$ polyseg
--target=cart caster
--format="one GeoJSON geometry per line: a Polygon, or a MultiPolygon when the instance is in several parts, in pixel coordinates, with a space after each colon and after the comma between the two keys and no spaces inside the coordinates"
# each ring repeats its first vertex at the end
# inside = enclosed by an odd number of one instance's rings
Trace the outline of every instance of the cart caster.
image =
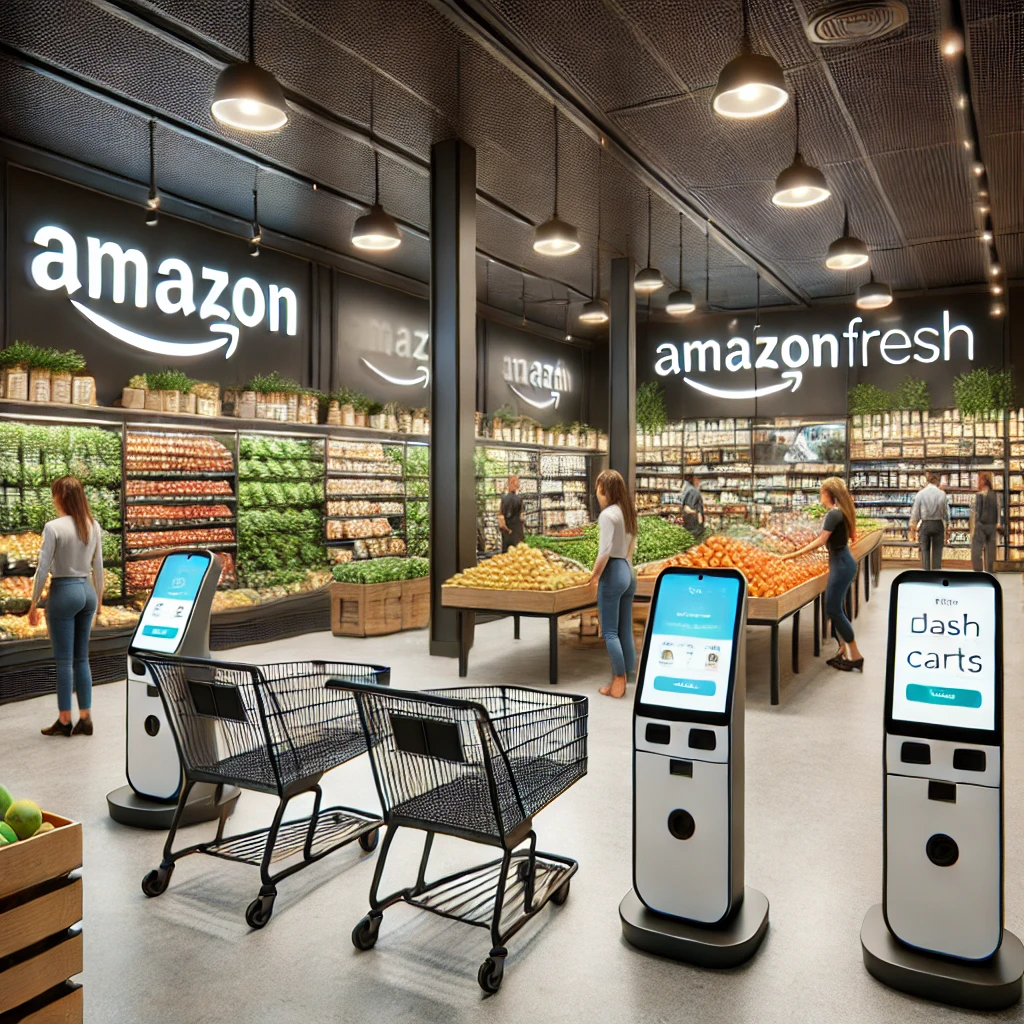
{"type": "Polygon", "coordinates": [[[568,879],[565,883],[552,893],[550,901],[559,906],[564,904],[568,899],[570,891],[570,882],[568,879]]]}
{"type": "Polygon", "coordinates": [[[248,907],[245,914],[246,921],[251,928],[260,929],[267,924],[272,914],[276,894],[258,896],[248,907]]]}
{"type": "Polygon", "coordinates": [[[175,866],[172,864],[166,867],[162,866],[149,872],[142,881],[142,890],[146,896],[151,898],[161,895],[167,888],[175,866]]]}
{"type": "Polygon", "coordinates": [[[367,951],[373,948],[377,942],[382,916],[367,915],[357,924],[352,933],[352,941],[355,948],[361,951],[367,951]]]}
{"type": "Polygon", "coordinates": [[[502,984],[505,956],[489,956],[481,965],[478,971],[478,983],[484,992],[491,994],[497,993],[502,984]]]}
{"type": "Polygon", "coordinates": [[[359,837],[358,842],[362,850],[369,853],[376,849],[379,842],[379,828],[364,834],[359,837]]]}

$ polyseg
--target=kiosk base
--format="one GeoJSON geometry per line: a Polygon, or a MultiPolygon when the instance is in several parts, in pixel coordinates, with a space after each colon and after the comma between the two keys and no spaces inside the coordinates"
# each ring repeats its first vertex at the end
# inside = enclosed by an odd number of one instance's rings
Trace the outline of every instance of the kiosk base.
{"type": "Polygon", "coordinates": [[[725,968],[737,966],[749,960],[757,951],[768,929],[769,903],[763,893],[745,886],[743,901],[734,916],[721,927],[706,927],[649,911],[631,889],[620,903],[619,911],[624,936],[631,945],[650,953],[704,967],[725,968]]]}
{"type": "MultiPolygon", "coordinates": [[[[153,830],[169,831],[177,806],[177,801],[167,803],[139,796],[130,786],[126,785],[107,794],[108,810],[111,818],[122,825],[153,830]]],[[[233,813],[241,790],[237,786],[225,785],[220,787],[210,784],[197,784],[190,795],[182,815],[180,825],[185,826],[214,820],[219,817],[226,804],[228,817],[233,813]]]]}
{"type": "Polygon", "coordinates": [[[988,961],[973,963],[925,954],[903,945],[891,934],[884,920],[882,904],[870,908],[862,925],[861,940],[864,963],[869,973],[879,981],[897,990],[926,999],[971,1009],[995,1011],[1007,1008],[1021,999],[1024,972],[1024,944],[1013,934],[1005,929],[999,950],[988,961]]]}

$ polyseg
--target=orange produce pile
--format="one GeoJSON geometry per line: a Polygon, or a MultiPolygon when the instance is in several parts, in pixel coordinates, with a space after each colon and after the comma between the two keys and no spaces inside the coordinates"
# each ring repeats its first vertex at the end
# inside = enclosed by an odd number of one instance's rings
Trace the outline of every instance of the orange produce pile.
{"type": "Polygon", "coordinates": [[[750,597],[776,597],[827,571],[827,560],[816,555],[806,556],[797,560],[786,561],[746,541],[716,536],[683,554],[653,564],[645,568],[643,575],[656,575],[664,568],[671,566],[683,566],[695,568],[732,567],[740,570],[746,578],[750,597]]]}

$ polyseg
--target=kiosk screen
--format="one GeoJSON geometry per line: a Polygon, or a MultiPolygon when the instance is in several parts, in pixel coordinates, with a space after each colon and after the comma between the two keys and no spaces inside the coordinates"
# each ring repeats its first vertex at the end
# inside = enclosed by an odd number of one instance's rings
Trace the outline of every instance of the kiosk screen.
{"type": "Polygon", "coordinates": [[[740,583],[736,577],[692,574],[675,574],[666,572],[659,580],[648,641],[640,701],[644,705],[718,714],[726,712],[732,667],[740,583]]]}
{"type": "Polygon", "coordinates": [[[165,558],[155,582],[153,591],[143,611],[132,642],[133,648],[171,654],[175,652],[181,643],[203,580],[212,559],[205,553],[174,553],[165,558]]]}
{"type": "Polygon", "coordinates": [[[898,584],[891,700],[891,719],[957,729],[988,731],[996,729],[996,588],[990,583],[972,581],[959,584],[953,579],[944,587],[941,580],[898,584]]]}

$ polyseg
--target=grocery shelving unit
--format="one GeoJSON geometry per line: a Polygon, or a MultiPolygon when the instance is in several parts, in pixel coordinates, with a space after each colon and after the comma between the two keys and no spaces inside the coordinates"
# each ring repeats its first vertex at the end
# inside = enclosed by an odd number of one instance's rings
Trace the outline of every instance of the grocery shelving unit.
{"type": "Polygon", "coordinates": [[[682,514],[681,493],[683,486],[684,460],[682,424],[673,424],[657,435],[637,433],[635,490],[638,509],[641,513],[664,515],[682,514]]]}
{"type": "Polygon", "coordinates": [[[685,472],[700,474],[704,500],[705,518],[709,528],[715,528],[730,519],[751,517],[753,511],[754,485],[752,458],[753,429],[751,418],[690,419],[683,423],[683,450],[685,472]]]}
{"type": "Polygon", "coordinates": [[[1024,409],[1018,409],[1008,413],[1006,417],[1007,455],[1007,484],[1004,495],[1005,513],[1004,536],[1006,561],[1012,568],[1024,567],[1024,409]]]}
{"type": "Polygon", "coordinates": [[[820,484],[829,476],[844,475],[845,467],[847,426],[845,416],[839,421],[816,421],[808,419],[779,417],[771,420],[758,419],[753,426],[753,498],[761,518],[775,512],[796,512],[819,501],[820,484]]]}

